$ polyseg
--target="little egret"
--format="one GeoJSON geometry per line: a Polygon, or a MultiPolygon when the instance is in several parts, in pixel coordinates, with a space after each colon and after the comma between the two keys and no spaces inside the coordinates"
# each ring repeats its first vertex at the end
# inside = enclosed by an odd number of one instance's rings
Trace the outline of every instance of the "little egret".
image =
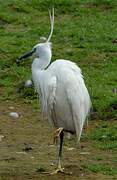
{"type": "Polygon", "coordinates": [[[57,169],[55,173],[59,172],[63,172],[63,169],[61,165],[62,146],[63,142],[64,132],[68,132],[72,134],[76,134],[77,142],[79,142],[82,133],[83,125],[90,110],[91,104],[90,97],[87,89],[85,85],[81,70],[76,64],[68,60],[61,59],[57,59],[57,60],[50,64],[51,58],[52,57],[51,44],[50,40],[53,32],[54,24],[54,8],[51,14],[50,10],[49,12],[51,25],[51,30],[48,38],[46,42],[40,43],[34,46],[30,52],[26,53],[18,58],[17,62],[31,56],[34,52],[36,57],[33,61],[32,66],[32,76],[34,83],[35,88],[40,98],[42,112],[48,117],[48,119],[55,129],[56,129],[54,135],[55,139],[59,142],[58,158],[58,164],[57,169]]]}

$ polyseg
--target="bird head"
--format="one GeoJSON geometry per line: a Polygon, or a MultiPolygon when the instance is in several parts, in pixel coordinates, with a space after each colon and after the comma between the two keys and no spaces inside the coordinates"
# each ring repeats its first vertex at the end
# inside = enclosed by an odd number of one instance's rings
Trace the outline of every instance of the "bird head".
{"type": "Polygon", "coordinates": [[[49,12],[51,25],[51,29],[48,39],[47,38],[46,42],[42,43],[39,43],[34,46],[31,51],[28,52],[19,57],[16,61],[18,63],[23,60],[32,55],[33,54],[35,54],[37,58],[45,54],[51,54],[51,45],[52,43],[50,41],[51,38],[53,33],[54,25],[54,7],[51,15],[50,9],[49,12]]]}
{"type": "Polygon", "coordinates": [[[46,42],[44,43],[40,43],[36,45],[35,45],[33,49],[35,49],[35,56],[38,57],[36,58],[41,57],[46,54],[50,54],[51,52],[52,43],[50,42],[46,42]]]}
{"type": "Polygon", "coordinates": [[[47,54],[51,54],[51,50],[52,44],[51,42],[47,42],[43,43],[39,43],[34,46],[31,51],[28,52],[20,56],[16,61],[18,63],[23,60],[29,57],[34,54],[35,54],[36,58],[38,58],[44,56],[45,54],[49,55],[47,54]]]}

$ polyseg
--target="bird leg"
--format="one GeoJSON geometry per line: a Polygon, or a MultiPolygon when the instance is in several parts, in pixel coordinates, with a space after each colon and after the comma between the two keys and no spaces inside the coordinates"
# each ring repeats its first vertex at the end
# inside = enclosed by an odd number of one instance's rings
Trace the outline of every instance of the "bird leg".
{"type": "Polygon", "coordinates": [[[61,127],[57,129],[56,129],[54,133],[54,143],[58,144],[57,143],[58,139],[59,138],[61,133],[63,130],[63,128],[61,127]]]}
{"type": "Polygon", "coordinates": [[[58,146],[58,139],[60,138],[59,148],[57,148],[58,153],[57,151],[58,154],[57,157],[58,155],[57,169],[52,172],[44,172],[44,174],[48,174],[53,175],[59,173],[63,173],[69,175],[73,174],[70,172],[65,172],[63,167],[62,169],[61,163],[62,151],[63,140],[64,136],[64,130],[61,126],[61,128],[58,128],[54,133],[54,141],[58,146]]]}
{"type": "Polygon", "coordinates": [[[58,152],[58,156],[57,169],[53,172],[50,174],[56,174],[60,172],[60,173],[64,173],[64,168],[62,168],[61,163],[62,149],[63,140],[64,134],[63,130],[65,129],[61,128],[63,127],[59,128],[54,132],[54,142],[57,143],[59,137],[60,139],[60,143],[58,152]]]}
{"type": "Polygon", "coordinates": [[[65,168],[62,168],[61,164],[62,150],[63,141],[64,135],[64,129],[61,127],[62,128],[58,128],[55,132],[54,142],[58,143],[57,142],[58,138],[60,138],[60,142],[58,152],[58,156],[57,169],[55,171],[50,173],[51,175],[59,173],[62,173],[70,175],[73,174],[69,172],[65,172],[64,169],[65,168]]]}

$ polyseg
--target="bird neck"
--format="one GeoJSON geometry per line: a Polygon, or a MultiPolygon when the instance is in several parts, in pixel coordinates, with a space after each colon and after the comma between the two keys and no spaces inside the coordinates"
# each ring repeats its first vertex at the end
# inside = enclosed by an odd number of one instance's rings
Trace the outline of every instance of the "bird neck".
{"type": "Polygon", "coordinates": [[[38,57],[40,58],[35,58],[32,64],[32,71],[41,70],[42,70],[46,69],[49,64],[50,64],[51,60],[51,53],[50,55],[46,54],[43,54],[45,55],[38,57]]]}

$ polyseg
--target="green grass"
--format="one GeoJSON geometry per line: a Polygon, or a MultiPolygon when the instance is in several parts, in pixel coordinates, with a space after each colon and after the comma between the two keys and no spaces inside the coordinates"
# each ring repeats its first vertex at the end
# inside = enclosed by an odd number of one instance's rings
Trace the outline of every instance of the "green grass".
{"type": "Polygon", "coordinates": [[[97,126],[90,131],[84,133],[82,137],[83,142],[85,140],[91,140],[93,142],[93,146],[97,148],[97,149],[104,150],[108,150],[117,151],[117,124],[116,122],[110,123],[112,122],[102,121],[104,122],[100,121],[102,122],[98,122],[97,126]]]}
{"type": "Polygon", "coordinates": [[[88,164],[81,166],[84,168],[95,173],[101,173],[105,175],[116,175],[117,173],[117,168],[115,167],[111,167],[105,164],[99,164],[95,163],[97,164],[88,164]]]}
{"type": "MultiPolygon", "coordinates": [[[[53,55],[52,60],[60,58],[69,59],[77,63],[82,69],[85,81],[91,96],[94,111],[97,116],[92,116],[92,119],[113,120],[117,118],[117,113],[116,109],[117,103],[116,99],[117,95],[116,91],[113,90],[117,88],[116,81],[117,83],[117,44],[112,42],[117,38],[117,0],[76,0],[71,1],[67,0],[59,0],[54,2],[55,10],[55,25],[52,39],[53,45],[53,55]]],[[[38,108],[37,97],[32,89],[26,89],[24,88],[18,91],[24,81],[31,78],[31,59],[23,63],[18,66],[15,61],[20,55],[29,50],[37,43],[38,43],[41,36],[48,36],[50,24],[48,13],[48,7],[51,7],[51,1],[37,0],[30,1],[10,0],[4,1],[0,0],[0,34],[1,38],[0,57],[0,98],[1,102],[7,100],[16,101],[21,100],[25,103],[29,104],[31,103],[34,108],[38,108]]],[[[86,139],[94,141],[93,146],[100,150],[109,150],[113,151],[117,150],[117,127],[111,123],[105,121],[100,123],[89,133],[85,133],[81,140],[86,139]]],[[[93,165],[86,167],[92,171],[103,171],[105,174],[109,167],[100,165],[93,164],[93,165]]],[[[112,168],[108,171],[111,173],[115,172],[112,168]]]]}
{"type": "Polygon", "coordinates": [[[46,170],[46,168],[41,166],[40,166],[37,168],[37,172],[42,173],[40,172],[45,172],[46,170]]]}
{"type": "MultiPolygon", "coordinates": [[[[116,110],[110,107],[113,103],[117,104],[115,101],[117,94],[112,91],[116,88],[117,74],[116,68],[117,62],[117,44],[112,42],[117,38],[117,14],[115,13],[117,9],[117,1],[105,0],[101,1],[99,0],[81,1],[75,0],[71,1],[60,0],[54,2],[55,10],[55,27],[52,39],[53,45],[53,56],[52,60],[59,58],[69,59],[76,62],[82,69],[86,83],[90,93],[94,109],[97,113],[100,119],[116,118],[116,110]]],[[[0,83],[0,87],[6,92],[5,96],[0,98],[3,100],[8,98],[8,94],[13,94],[12,98],[17,99],[16,89],[19,84],[20,83],[31,77],[31,73],[30,68],[31,64],[31,60],[22,64],[18,67],[15,62],[16,58],[26,51],[30,49],[38,42],[41,36],[47,36],[49,32],[49,26],[48,7],[51,7],[52,1],[47,0],[45,1],[41,0],[27,1],[20,1],[18,0],[14,1],[0,1],[0,34],[1,38],[0,59],[1,78],[0,83]]]]}
{"type": "MultiPolygon", "coordinates": [[[[117,43],[114,41],[117,40],[117,0],[48,0],[0,0],[0,40],[1,44],[0,49],[0,98],[1,104],[10,101],[14,106],[15,102],[20,104],[29,105],[37,110],[39,108],[38,103],[37,96],[32,88],[26,89],[21,86],[26,80],[31,78],[31,59],[21,63],[18,67],[15,60],[21,55],[32,48],[37,43],[38,43],[41,36],[48,37],[50,25],[48,11],[49,6],[51,9],[53,2],[55,9],[55,23],[54,32],[52,37],[53,49],[53,54],[52,61],[59,58],[68,59],[77,63],[82,70],[86,84],[90,94],[93,106],[92,119],[96,119],[96,126],[87,128],[81,139],[81,143],[86,143],[85,148],[89,150],[90,154],[89,160],[85,155],[84,163],[82,165],[83,169],[93,173],[116,176],[117,170],[115,165],[117,162],[115,156],[117,148],[117,124],[115,120],[117,119],[117,43]],[[91,143],[91,152],[90,149],[90,141],[91,143]],[[109,162],[106,164],[106,159],[109,162]]],[[[45,171],[47,169],[42,165],[38,165],[36,165],[38,173],[45,171]]],[[[35,118],[31,111],[27,112],[21,105],[22,113],[25,111],[29,114],[32,119],[35,118]]],[[[30,129],[32,129],[31,121],[28,129],[31,135],[30,129]]],[[[23,121],[17,121],[22,124],[25,121],[23,116],[23,121]]],[[[12,131],[12,126],[7,128],[12,131]]],[[[75,157],[80,157],[77,152],[75,157]]],[[[8,164],[11,169],[13,164],[8,164]]],[[[72,140],[68,142],[73,145],[72,140]]],[[[21,140],[24,141],[24,135],[21,140]]],[[[9,134],[13,135],[14,131],[9,134]]],[[[24,129],[24,134],[27,132],[24,129]]],[[[27,126],[27,119],[26,121],[26,128],[27,126]]],[[[30,164],[31,168],[32,170],[32,164],[30,164]]],[[[9,123],[9,120],[5,125],[9,123]]],[[[35,126],[33,131],[35,131],[35,126]]],[[[22,166],[24,169],[24,164],[22,166]]]]}

